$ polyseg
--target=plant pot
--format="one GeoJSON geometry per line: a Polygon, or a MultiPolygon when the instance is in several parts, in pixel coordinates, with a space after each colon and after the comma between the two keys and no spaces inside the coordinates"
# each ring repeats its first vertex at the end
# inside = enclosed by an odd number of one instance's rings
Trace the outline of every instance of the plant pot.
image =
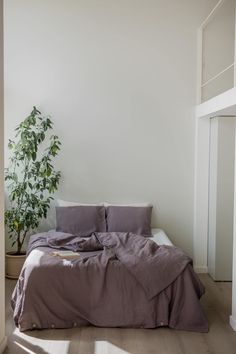
{"type": "Polygon", "coordinates": [[[21,270],[26,258],[26,254],[22,254],[24,253],[18,255],[13,252],[8,252],[6,255],[6,277],[12,279],[18,279],[18,278],[20,274],[21,270]]]}

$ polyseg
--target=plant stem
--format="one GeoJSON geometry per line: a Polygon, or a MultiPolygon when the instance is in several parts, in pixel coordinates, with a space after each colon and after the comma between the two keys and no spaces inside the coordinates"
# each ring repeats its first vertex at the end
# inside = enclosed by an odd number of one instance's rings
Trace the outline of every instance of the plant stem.
{"type": "Polygon", "coordinates": [[[23,243],[21,242],[20,237],[20,231],[17,236],[17,254],[20,254],[22,246],[23,243]]]}
{"type": "Polygon", "coordinates": [[[26,230],[25,231],[23,235],[21,246],[22,247],[24,243],[25,239],[26,236],[29,230],[28,229],[26,230]]]}

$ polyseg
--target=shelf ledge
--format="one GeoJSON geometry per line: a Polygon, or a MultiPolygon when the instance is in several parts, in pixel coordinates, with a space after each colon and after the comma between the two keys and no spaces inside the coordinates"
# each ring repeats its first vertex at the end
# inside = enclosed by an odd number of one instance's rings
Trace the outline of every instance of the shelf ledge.
{"type": "Polygon", "coordinates": [[[196,106],[196,118],[210,118],[220,116],[236,116],[236,87],[232,87],[234,88],[228,90],[223,93],[212,98],[203,103],[196,106]]]}

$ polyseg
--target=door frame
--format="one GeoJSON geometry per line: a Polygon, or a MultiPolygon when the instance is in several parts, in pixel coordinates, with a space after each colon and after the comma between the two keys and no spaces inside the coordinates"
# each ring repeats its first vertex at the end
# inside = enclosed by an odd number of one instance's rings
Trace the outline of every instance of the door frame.
{"type": "MultiPolygon", "coordinates": [[[[219,117],[219,115],[212,115],[205,117],[195,117],[195,171],[194,194],[194,227],[193,234],[194,256],[194,267],[197,272],[202,273],[207,273],[208,271],[207,261],[208,251],[208,234],[209,212],[209,198],[210,154],[210,118],[219,117]]],[[[235,140],[234,185],[234,215],[233,238],[233,250],[232,293],[232,310],[230,318],[230,325],[236,332],[236,187],[236,138],[235,140]]],[[[229,115],[220,114],[222,118],[229,115]]],[[[236,114],[231,114],[231,116],[236,116],[236,114]]]]}

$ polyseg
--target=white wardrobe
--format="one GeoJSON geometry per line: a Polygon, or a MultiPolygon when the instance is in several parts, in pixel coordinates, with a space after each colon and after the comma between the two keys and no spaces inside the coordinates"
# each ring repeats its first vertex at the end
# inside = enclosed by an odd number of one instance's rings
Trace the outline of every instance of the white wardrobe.
{"type": "Polygon", "coordinates": [[[223,281],[232,281],[233,234],[233,220],[234,198],[234,165],[235,143],[235,118],[231,117],[218,117],[210,119],[210,150],[209,203],[208,247],[208,271],[214,280],[223,281]]]}

